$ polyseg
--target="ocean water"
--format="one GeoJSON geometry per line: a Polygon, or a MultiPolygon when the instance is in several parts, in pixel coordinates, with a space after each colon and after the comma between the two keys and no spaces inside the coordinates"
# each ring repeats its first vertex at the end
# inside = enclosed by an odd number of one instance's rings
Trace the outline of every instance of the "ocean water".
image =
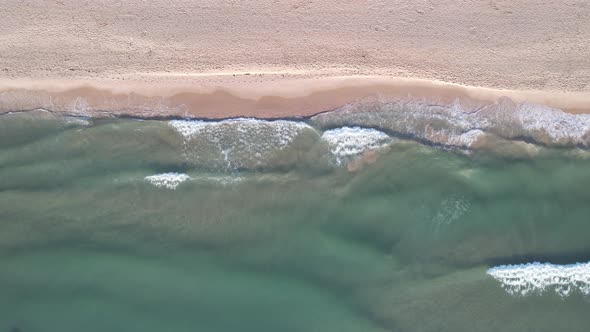
{"type": "Polygon", "coordinates": [[[0,331],[291,331],[296,332],[364,331],[590,331],[590,182],[589,119],[534,105],[516,105],[506,101],[471,113],[454,106],[399,103],[355,105],[300,121],[284,120],[227,119],[222,121],[178,120],[92,119],[56,115],[45,110],[0,115],[0,331]]]}

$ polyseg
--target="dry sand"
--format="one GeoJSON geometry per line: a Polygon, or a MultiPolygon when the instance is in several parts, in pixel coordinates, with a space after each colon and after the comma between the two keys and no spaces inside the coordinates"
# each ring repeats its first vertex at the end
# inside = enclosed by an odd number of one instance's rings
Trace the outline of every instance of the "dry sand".
{"type": "Polygon", "coordinates": [[[571,112],[590,112],[590,2],[568,0],[463,1],[455,0],[423,1],[378,0],[374,1],[270,1],[184,1],[180,0],[128,1],[23,1],[3,0],[0,8],[0,111],[43,108],[89,115],[112,114],[131,114],[143,116],[171,116],[217,117],[238,116],[280,117],[312,114],[364,98],[424,98],[445,102],[458,97],[483,102],[492,102],[501,96],[558,107],[571,112]]]}

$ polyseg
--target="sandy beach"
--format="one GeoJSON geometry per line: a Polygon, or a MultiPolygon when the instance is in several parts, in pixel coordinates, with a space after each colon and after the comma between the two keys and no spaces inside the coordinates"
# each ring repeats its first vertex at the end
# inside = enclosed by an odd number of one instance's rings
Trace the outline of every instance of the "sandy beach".
{"type": "Polygon", "coordinates": [[[516,101],[544,104],[574,113],[590,113],[590,24],[585,23],[590,14],[590,5],[582,1],[368,1],[360,4],[356,1],[200,1],[196,3],[181,1],[102,1],[86,3],[75,1],[33,1],[26,5],[10,0],[0,5],[0,12],[4,18],[0,23],[0,112],[42,108],[75,114],[95,116],[116,114],[151,117],[179,116],[220,118],[238,116],[275,117],[306,116],[369,98],[416,98],[446,103],[458,98],[466,102],[492,103],[504,95],[516,101]]]}

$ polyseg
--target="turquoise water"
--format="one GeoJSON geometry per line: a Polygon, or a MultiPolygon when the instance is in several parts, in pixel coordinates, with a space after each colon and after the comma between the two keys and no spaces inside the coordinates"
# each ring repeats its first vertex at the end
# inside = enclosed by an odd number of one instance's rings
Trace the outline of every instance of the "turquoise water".
{"type": "MultiPolygon", "coordinates": [[[[469,150],[408,140],[363,131],[361,137],[375,137],[374,141],[349,140],[345,149],[337,150],[313,119],[311,125],[253,121],[213,123],[66,118],[43,112],[0,115],[0,331],[467,331],[589,331],[589,297],[581,290],[562,297],[550,287],[523,295],[510,294],[487,270],[494,266],[538,261],[565,264],[590,261],[590,152],[576,147],[551,147],[518,141],[488,142],[487,148],[469,150]],[[163,174],[185,177],[171,187],[149,178],[163,174]],[[378,153],[359,152],[364,144],[378,153]]],[[[335,132],[348,140],[355,132],[335,132]]]]}

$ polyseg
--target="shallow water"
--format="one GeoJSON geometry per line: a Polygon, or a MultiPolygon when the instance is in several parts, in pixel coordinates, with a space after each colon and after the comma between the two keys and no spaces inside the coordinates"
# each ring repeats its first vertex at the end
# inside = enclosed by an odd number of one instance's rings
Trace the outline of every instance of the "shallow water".
{"type": "MultiPolygon", "coordinates": [[[[558,291],[551,270],[539,279],[539,269],[523,275],[521,266],[508,266],[508,276],[487,270],[505,264],[521,264],[538,261],[565,264],[590,261],[590,192],[590,155],[586,150],[561,144],[542,146],[498,137],[471,151],[451,139],[441,146],[440,135],[399,135],[419,139],[420,143],[367,128],[338,128],[346,125],[372,127],[393,134],[400,130],[390,122],[355,116],[340,124],[328,114],[305,123],[289,121],[229,120],[223,122],[104,120],[61,117],[43,111],[0,115],[0,331],[522,331],[586,331],[590,328],[588,292],[584,286],[590,272],[582,266],[559,287],[571,286],[571,292],[558,291]]],[[[548,137],[536,131],[528,138],[548,137]]],[[[467,126],[453,136],[475,129],[467,126]]],[[[501,131],[494,129],[488,133],[501,137],[501,131]]]]}

